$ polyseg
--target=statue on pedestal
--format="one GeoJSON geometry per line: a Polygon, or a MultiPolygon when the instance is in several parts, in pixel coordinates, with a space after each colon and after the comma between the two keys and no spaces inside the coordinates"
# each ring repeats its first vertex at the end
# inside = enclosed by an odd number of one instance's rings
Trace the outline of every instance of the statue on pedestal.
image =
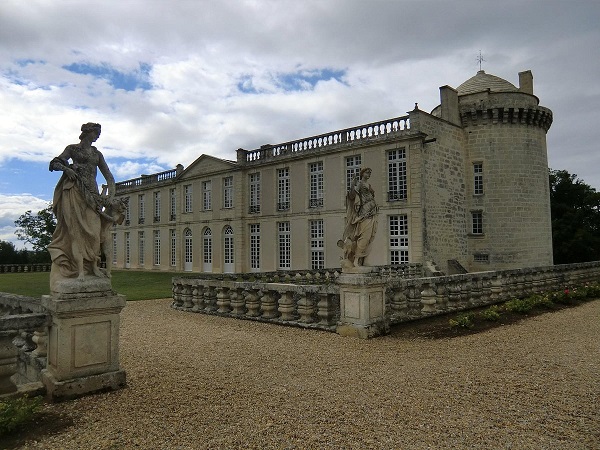
{"type": "Polygon", "coordinates": [[[100,137],[101,125],[96,123],[85,123],[81,127],[80,143],[68,145],[62,153],[51,161],[49,167],[49,171],[62,171],[63,173],[55,189],[53,200],[53,210],[57,220],[57,226],[48,249],[52,260],[50,283],[51,291],[58,280],[74,278],[83,282],[86,275],[101,278],[109,277],[110,273],[103,272],[100,268],[101,252],[102,245],[106,244],[108,231],[114,222],[122,221],[124,208],[124,203],[113,199],[116,190],[114,178],[109,169],[101,152],[91,144],[100,137]],[[107,182],[107,189],[100,195],[96,179],[98,168],[107,182]]]}
{"type": "Polygon", "coordinates": [[[376,234],[378,222],[378,207],[374,198],[374,191],[368,181],[372,172],[370,168],[365,168],[361,170],[359,175],[355,176],[346,197],[346,209],[347,207],[346,224],[342,239],[338,241],[338,245],[344,252],[344,258],[342,262],[342,268],[346,269],[363,266],[365,257],[370,253],[370,246],[376,234]]]}

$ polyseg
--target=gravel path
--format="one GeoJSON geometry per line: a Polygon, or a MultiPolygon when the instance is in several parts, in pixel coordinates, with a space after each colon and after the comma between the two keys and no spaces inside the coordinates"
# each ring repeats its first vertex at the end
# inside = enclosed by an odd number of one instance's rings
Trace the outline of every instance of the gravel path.
{"type": "Polygon", "coordinates": [[[600,449],[600,300],[475,335],[443,340],[409,339],[394,335],[367,341],[341,337],[335,334],[179,312],[169,308],[170,299],[128,303],[122,314],[121,363],[128,375],[127,389],[48,406],[49,411],[72,418],[73,425],[22,447],[29,449],[215,449],[220,448],[333,449],[600,449]]]}

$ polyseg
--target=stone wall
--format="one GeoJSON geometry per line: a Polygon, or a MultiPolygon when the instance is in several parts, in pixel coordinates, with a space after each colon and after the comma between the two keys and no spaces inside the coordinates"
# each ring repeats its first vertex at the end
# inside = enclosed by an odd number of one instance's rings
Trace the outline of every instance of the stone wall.
{"type": "MultiPolygon", "coordinates": [[[[436,277],[411,276],[407,273],[376,271],[372,275],[385,282],[385,322],[393,325],[437,315],[489,305],[515,298],[522,298],[533,294],[559,290],[600,280],[600,262],[473,273],[436,277]]],[[[224,278],[178,277],[173,279],[173,308],[186,311],[332,331],[338,331],[340,315],[340,289],[336,276],[313,279],[311,284],[306,277],[294,284],[291,279],[269,282],[265,279],[237,281],[233,276],[224,278]]]]}

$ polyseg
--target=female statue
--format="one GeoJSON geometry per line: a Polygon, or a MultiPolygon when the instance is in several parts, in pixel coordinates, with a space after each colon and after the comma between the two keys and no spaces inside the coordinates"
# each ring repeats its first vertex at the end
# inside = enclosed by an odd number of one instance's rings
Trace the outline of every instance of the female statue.
{"type": "Polygon", "coordinates": [[[370,168],[365,168],[360,171],[360,179],[357,175],[353,180],[352,185],[347,194],[346,201],[347,212],[345,228],[343,238],[338,244],[344,249],[346,264],[351,263],[355,266],[362,266],[364,263],[364,258],[370,253],[370,246],[376,234],[378,221],[377,219],[378,211],[378,207],[374,198],[374,191],[368,181],[372,172],[370,168]]]}
{"type": "Polygon", "coordinates": [[[54,191],[53,208],[57,221],[57,226],[48,249],[52,258],[51,279],[51,288],[56,280],[62,278],[77,278],[82,281],[86,275],[106,277],[99,267],[101,254],[102,232],[103,226],[113,221],[106,211],[112,204],[112,200],[115,193],[115,182],[102,154],[91,144],[99,138],[101,130],[100,124],[86,122],[81,128],[80,143],[68,145],[62,153],[50,162],[49,171],[63,171],[63,173],[54,191]],[[98,168],[107,182],[108,194],[100,196],[96,180],[98,168]]]}

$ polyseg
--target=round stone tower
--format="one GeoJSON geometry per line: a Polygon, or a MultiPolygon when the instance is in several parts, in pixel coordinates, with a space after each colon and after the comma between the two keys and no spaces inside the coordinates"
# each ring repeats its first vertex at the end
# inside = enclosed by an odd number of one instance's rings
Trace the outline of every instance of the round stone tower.
{"type": "Polygon", "coordinates": [[[431,113],[460,126],[464,131],[465,147],[465,214],[468,218],[466,268],[470,271],[478,271],[552,265],[552,239],[546,134],[552,124],[552,111],[539,105],[539,100],[533,93],[533,77],[531,71],[519,72],[519,88],[503,79],[480,70],[477,74],[460,85],[456,90],[446,86],[440,88],[442,103],[431,113]]]}

